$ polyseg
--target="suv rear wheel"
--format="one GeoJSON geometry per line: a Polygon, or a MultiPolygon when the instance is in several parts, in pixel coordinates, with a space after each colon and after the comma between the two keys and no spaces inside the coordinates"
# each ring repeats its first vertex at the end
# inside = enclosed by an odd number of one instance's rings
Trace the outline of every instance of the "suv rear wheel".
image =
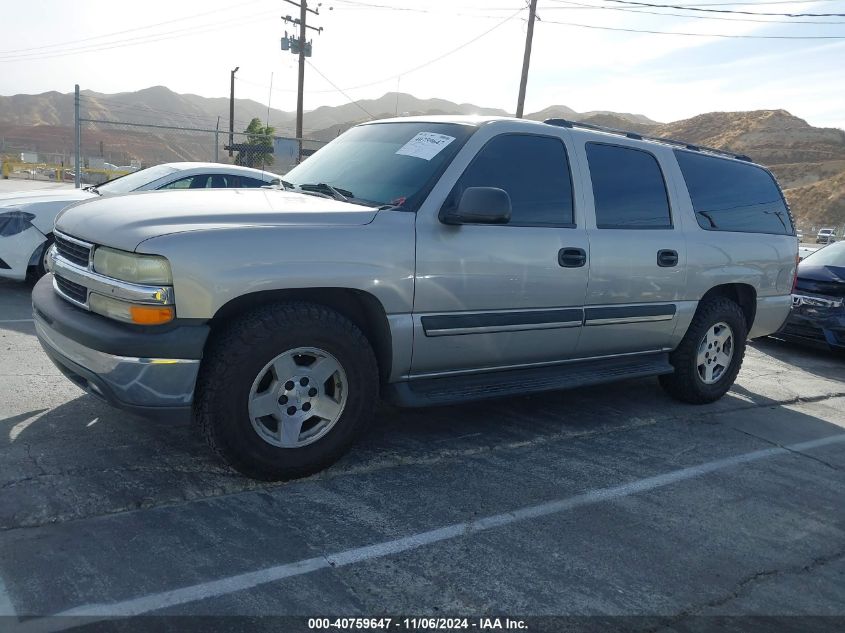
{"type": "Polygon", "coordinates": [[[262,307],[231,323],[211,342],[202,364],[194,405],[195,415],[209,444],[226,462],[245,475],[264,480],[290,479],[307,475],[325,468],[340,457],[367,425],[378,398],[378,370],[371,346],[359,329],[343,315],[322,306],[304,303],[286,303],[262,307]]]}
{"type": "Polygon", "coordinates": [[[685,402],[697,404],[709,403],[719,399],[728,391],[734,382],[743,361],[747,335],[747,326],[743,312],[735,302],[723,297],[714,297],[703,302],[699,307],[687,332],[679,346],[670,356],[670,361],[675,369],[675,373],[661,376],[660,383],[671,396],[685,402]]]}

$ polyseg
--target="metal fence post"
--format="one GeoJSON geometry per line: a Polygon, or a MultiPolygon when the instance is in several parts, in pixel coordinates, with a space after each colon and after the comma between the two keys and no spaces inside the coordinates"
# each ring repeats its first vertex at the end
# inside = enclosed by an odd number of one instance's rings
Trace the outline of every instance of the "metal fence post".
{"type": "Polygon", "coordinates": [[[80,115],[80,90],[77,83],[75,86],[74,113],[75,137],[74,145],[75,159],[74,178],[75,188],[81,188],[81,172],[80,168],[81,160],[81,150],[80,146],[81,142],[80,115]]]}

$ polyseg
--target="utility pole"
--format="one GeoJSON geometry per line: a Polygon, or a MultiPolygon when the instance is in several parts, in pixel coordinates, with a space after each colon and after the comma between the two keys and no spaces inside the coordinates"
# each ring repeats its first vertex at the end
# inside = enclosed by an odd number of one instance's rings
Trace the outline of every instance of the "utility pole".
{"type": "Polygon", "coordinates": [[[298,162],[302,161],[302,146],[304,103],[304,84],[305,58],[311,56],[311,43],[306,41],[307,28],[318,32],[322,32],[322,27],[307,26],[307,14],[320,15],[318,10],[308,8],[307,0],[301,0],[297,2],[293,0],[284,1],[300,9],[299,19],[289,16],[283,16],[283,20],[299,26],[299,38],[288,37],[287,32],[282,40],[282,50],[289,50],[293,53],[298,55],[298,80],[296,130],[295,135],[298,141],[299,153],[298,162]]]}
{"type": "Polygon", "coordinates": [[[76,188],[81,188],[81,175],[80,171],[81,159],[81,150],[80,146],[81,142],[80,101],[80,89],[78,83],[75,86],[74,111],[75,139],[74,145],[75,149],[74,182],[76,188]]]}
{"type": "Polygon", "coordinates": [[[235,78],[235,74],[239,69],[239,65],[231,71],[230,96],[229,137],[229,157],[233,156],[233,152],[232,147],[233,143],[234,121],[234,100],[235,78]]]}
{"type": "Polygon", "coordinates": [[[536,12],[537,0],[530,0],[529,9],[529,15],[524,53],[522,71],[519,90],[518,102],[516,112],[516,118],[523,118],[524,104],[531,52],[533,37],[534,24],[536,16],[536,12]]]}

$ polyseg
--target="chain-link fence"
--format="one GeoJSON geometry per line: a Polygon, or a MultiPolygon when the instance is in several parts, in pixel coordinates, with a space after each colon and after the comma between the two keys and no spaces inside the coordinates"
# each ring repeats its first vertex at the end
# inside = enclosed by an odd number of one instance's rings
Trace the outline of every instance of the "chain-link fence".
{"type": "MultiPolygon", "coordinates": [[[[177,116],[147,112],[114,119],[114,113],[83,107],[76,112],[73,126],[33,126],[16,130],[0,130],[0,158],[3,178],[37,179],[74,183],[79,172],[80,184],[95,184],[157,164],[173,162],[210,162],[242,165],[282,174],[324,145],[327,141],[294,138],[276,135],[259,126],[252,132],[238,131],[231,133],[221,127],[203,127],[209,118],[200,119],[186,113],[181,120],[194,122],[183,126],[177,116]]],[[[217,126],[227,126],[229,122],[218,118],[217,126]]]]}

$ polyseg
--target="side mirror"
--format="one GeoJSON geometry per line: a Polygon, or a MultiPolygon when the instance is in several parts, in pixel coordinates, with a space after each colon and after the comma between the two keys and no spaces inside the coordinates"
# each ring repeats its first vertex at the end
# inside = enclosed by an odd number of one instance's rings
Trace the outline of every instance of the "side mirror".
{"type": "Polygon", "coordinates": [[[507,224],[511,217],[511,201],[508,193],[502,189],[493,187],[469,187],[463,191],[458,206],[454,209],[441,211],[440,219],[443,223],[452,225],[471,224],[507,224]]]}

